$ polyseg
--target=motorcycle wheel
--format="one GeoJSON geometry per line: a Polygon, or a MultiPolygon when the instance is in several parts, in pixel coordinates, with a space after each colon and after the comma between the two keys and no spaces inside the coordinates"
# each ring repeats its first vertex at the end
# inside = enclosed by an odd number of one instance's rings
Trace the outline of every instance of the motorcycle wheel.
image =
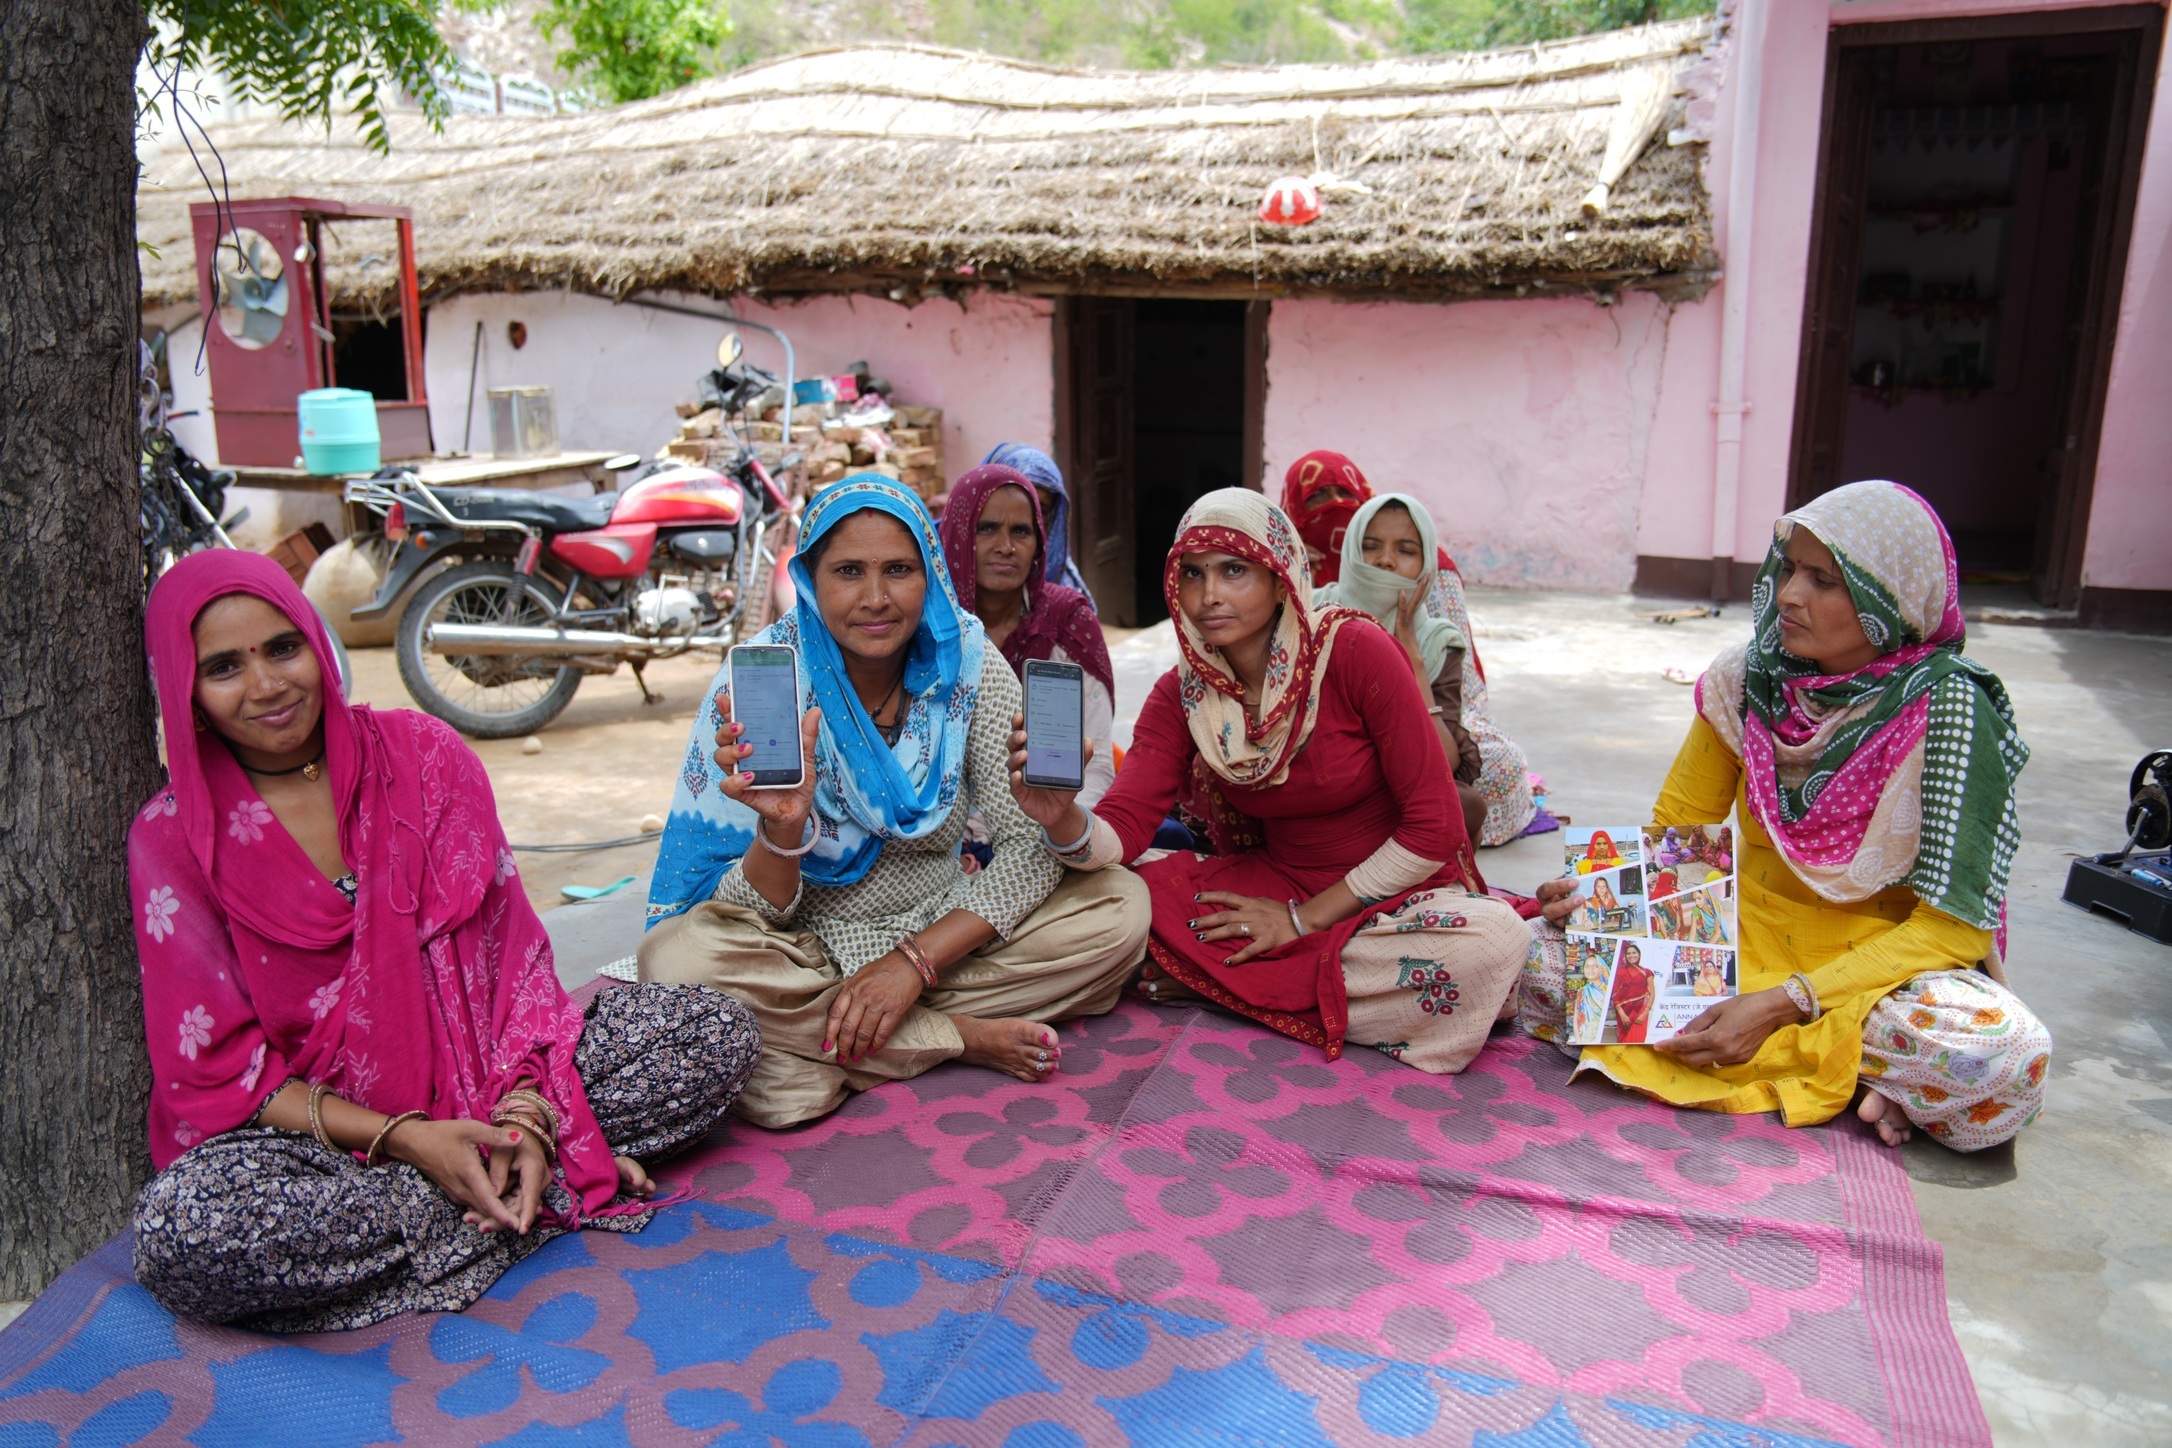
{"type": "Polygon", "coordinates": [[[433,623],[496,624],[506,626],[543,626],[555,613],[555,601],[532,579],[522,576],[505,563],[482,561],[451,568],[426,581],[407,605],[396,639],[396,657],[401,678],[418,706],[468,736],[487,740],[535,733],[556,718],[573,698],[581,679],[581,670],[537,657],[438,655],[426,648],[425,627],[433,623]]]}

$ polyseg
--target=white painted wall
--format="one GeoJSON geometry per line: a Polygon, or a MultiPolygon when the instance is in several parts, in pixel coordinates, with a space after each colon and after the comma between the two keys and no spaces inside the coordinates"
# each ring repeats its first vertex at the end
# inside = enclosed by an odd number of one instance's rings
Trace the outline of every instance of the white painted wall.
{"type": "MultiPolygon", "coordinates": [[[[561,443],[566,448],[652,452],[673,436],[678,422],[674,404],[693,398],[698,377],[711,367],[725,324],[571,293],[504,293],[453,296],[430,307],[424,364],[434,435],[440,451],[460,451],[468,435],[467,402],[477,323],[482,323],[481,358],[474,390],[472,451],[489,451],[488,387],[552,386],[561,443]],[[524,348],[512,348],[506,327],[517,319],[527,328],[524,348]]],[[[801,377],[835,374],[861,359],[896,385],[898,402],[945,409],[945,464],[954,476],[1006,439],[1049,445],[1053,428],[1053,306],[1046,300],[977,293],[965,305],[935,299],[913,307],[868,297],[826,296],[777,305],[673,296],[658,299],[707,311],[726,311],[785,330],[792,340],[801,377]]],[[[749,360],[783,374],[783,353],[772,338],[745,332],[749,360]]]]}

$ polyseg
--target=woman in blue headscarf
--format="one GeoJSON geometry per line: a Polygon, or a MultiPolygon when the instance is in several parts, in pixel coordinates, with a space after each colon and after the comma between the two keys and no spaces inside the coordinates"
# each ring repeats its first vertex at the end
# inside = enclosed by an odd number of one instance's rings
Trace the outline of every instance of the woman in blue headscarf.
{"type": "Polygon", "coordinates": [[[1144,886],[1127,872],[1066,878],[1042,831],[1019,810],[1007,784],[1011,719],[1022,707],[1018,678],[955,596],[934,522],[914,493],[880,474],[856,474],[811,499],[791,567],[798,603],[752,642],[797,648],[804,690],[801,751],[814,765],[798,789],[750,789],[722,670],[695,722],[651,887],[648,931],[639,954],[642,980],[709,984],[748,1005],[761,1028],[764,1050],[736,1108],[759,1125],[778,1127],[824,1115],[855,1091],[960,1058],[1032,1081],[1059,1070],[1053,1021],[1108,1011],[1142,952],[1150,912],[1144,886]],[[986,868],[967,876],[958,851],[969,813],[986,820],[994,853],[986,868]]]}
{"type": "Polygon", "coordinates": [[[1001,443],[983,459],[983,465],[1002,465],[1027,476],[1040,494],[1046,529],[1047,557],[1045,561],[1045,580],[1084,593],[1091,606],[1092,594],[1068,549],[1069,496],[1060,470],[1048,454],[1022,443],[1001,443]]]}

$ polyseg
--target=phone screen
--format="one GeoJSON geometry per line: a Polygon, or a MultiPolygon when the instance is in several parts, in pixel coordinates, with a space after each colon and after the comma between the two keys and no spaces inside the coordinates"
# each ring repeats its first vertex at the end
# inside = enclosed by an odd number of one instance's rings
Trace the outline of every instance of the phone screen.
{"type": "Polygon", "coordinates": [[[1025,687],[1027,761],[1024,773],[1028,782],[1077,789],[1083,785],[1083,675],[1077,668],[1037,667],[1029,663],[1025,687]]]}
{"type": "Polygon", "coordinates": [[[734,649],[731,655],[731,703],[733,720],[744,727],[740,742],[753,748],[740,767],[753,773],[755,786],[797,784],[802,776],[795,653],[786,647],[750,646],[734,649]]]}

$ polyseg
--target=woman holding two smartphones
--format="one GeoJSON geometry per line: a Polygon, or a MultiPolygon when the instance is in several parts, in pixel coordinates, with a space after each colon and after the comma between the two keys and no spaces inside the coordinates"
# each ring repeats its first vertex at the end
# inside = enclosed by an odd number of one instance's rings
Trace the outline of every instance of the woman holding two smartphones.
{"type": "Polygon", "coordinates": [[[954,593],[933,519],[915,495],[884,476],[864,473],[830,486],[809,503],[792,569],[798,604],[752,642],[796,648],[807,701],[801,724],[802,782],[790,788],[754,788],[728,695],[728,667],[696,721],[652,885],[649,930],[639,953],[642,980],[710,984],[750,1007],[760,1025],[765,1051],[735,1106],[749,1121],[777,1128],[824,1115],[855,1091],[959,1058],[1032,1081],[1061,1069],[1051,1022],[1110,1010],[1139,955],[1149,916],[1145,886],[1127,871],[1068,876],[1007,790],[1010,722],[1022,703],[1017,677],[954,593]],[[958,854],[968,815],[977,811],[990,829],[991,863],[968,876],[958,854]]]}

